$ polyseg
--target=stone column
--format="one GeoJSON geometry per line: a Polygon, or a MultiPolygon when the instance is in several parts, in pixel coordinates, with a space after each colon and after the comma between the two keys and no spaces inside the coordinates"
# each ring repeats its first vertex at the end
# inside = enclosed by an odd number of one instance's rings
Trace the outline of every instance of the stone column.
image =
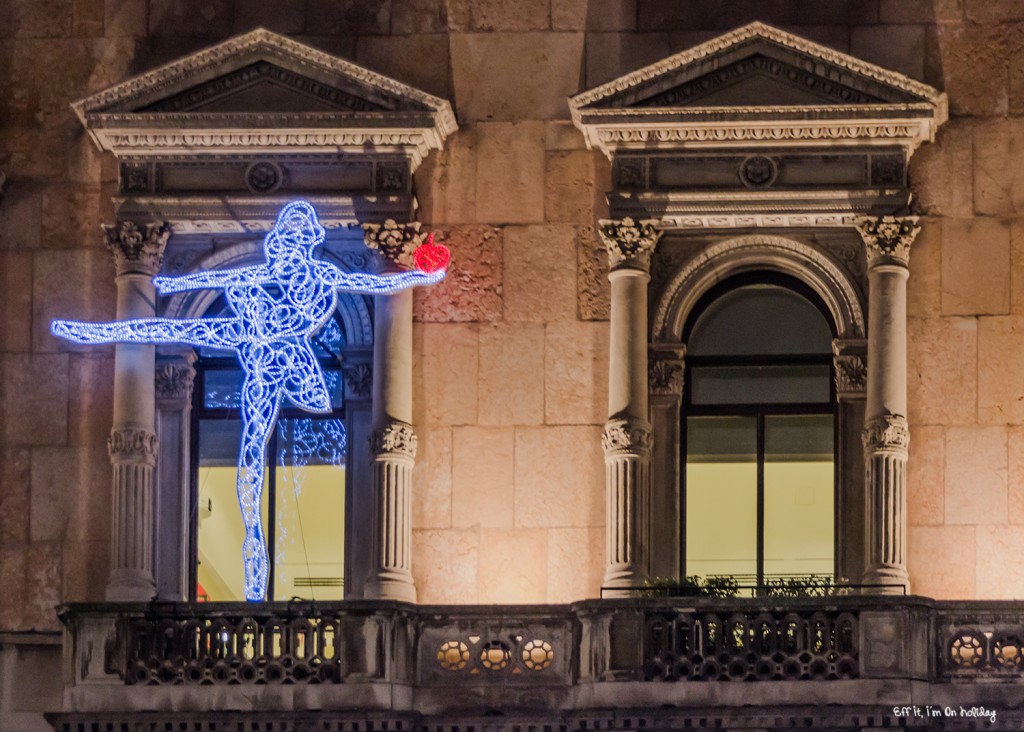
{"type": "MultiPolygon", "coordinates": [[[[156,593],[153,568],[154,494],[154,470],[157,452],[154,391],[155,345],[117,344],[115,348],[113,425],[108,447],[113,469],[112,550],[110,573],[106,589],[106,599],[112,601],[149,601],[156,593]]],[[[104,226],[107,244],[114,257],[116,268],[117,302],[117,320],[155,317],[155,289],[151,279],[159,272],[169,231],[163,223],[149,223],[143,232],[130,220],[114,226],[104,226]]]]}
{"type": "Polygon", "coordinates": [[[155,374],[155,393],[158,412],[156,426],[160,446],[156,481],[155,510],[160,519],[155,525],[154,570],[157,587],[157,597],[163,600],[187,601],[192,593],[189,585],[190,485],[189,449],[191,430],[191,413],[196,354],[190,347],[177,352],[166,353],[161,348],[155,374]]]}
{"type": "Polygon", "coordinates": [[[916,217],[865,219],[857,226],[867,249],[869,292],[867,386],[863,440],[866,469],[865,539],[866,570],[862,580],[864,584],[887,585],[866,590],[878,594],[897,594],[910,589],[906,565],[906,468],[909,440],[909,431],[906,416],[907,393],[906,382],[906,292],[910,246],[919,230],[916,217]]]}
{"type": "Polygon", "coordinates": [[[631,589],[641,586],[650,578],[651,492],[650,474],[652,430],[649,420],[648,393],[647,287],[649,280],[650,257],[661,234],[650,221],[599,220],[599,231],[609,254],[611,291],[611,306],[609,374],[609,416],[602,437],[606,468],[606,514],[607,560],[603,586],[609,595],[629,595],[631,589]]]}
{"type": "MultiPolygon", "coordinates": [[[[373,391],[371,434],[372,486],[372,549],[370,570],[364,589],[364,597],[415,602],[416,592],[411,570],[411,521],[412,477],[417,441],[412,424],[412,289],[407,289],[388,296],[375,296],[373,391]]],[[[412,266],[412,253],[422,241],[419,222],[402,224],[389,220],[382,225],[364,224],[364,239],[367,246],[379,253],[384,271],[393,271],[412,266]]]]}

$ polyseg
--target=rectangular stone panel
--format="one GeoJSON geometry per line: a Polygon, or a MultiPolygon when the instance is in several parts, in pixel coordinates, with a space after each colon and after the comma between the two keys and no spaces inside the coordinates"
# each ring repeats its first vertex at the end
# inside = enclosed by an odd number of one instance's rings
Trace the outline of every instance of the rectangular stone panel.
{"type": "Polygon", "coordinates": [[[1008,523],[1007,459],[1007,431],[1005,427],[949,427],[945,432],[944,512],[946,525],[971,524],[982,526],[1008,523]]]}
{"type": "Polygon", "coordinates": [[[68,358],[66,354],[34,355],[6,355],[1,357],[3,390],[0,394],[1,443],[6,446],[61,445],[67,440],[68,358]]]}
{"type": "MultiPolygon", "coordinates": [[[[428,93],[446,99],[450,97],[449,46],[447,35],[440,33],[428,33],[423,29],[414,35],[406,36],[391,36],[371,35],[359,37],[356,46],[356,62],[378,72],[428,93]]],[[[409,0],[400,0],[399,6],[409,0]]]]}
{"type": "Polygon", "coordinates": [[[511,528],[514,524],[514,430],[510,427],[460,427],[453,430],[452,525],[456,528],[485,527],[490,528],[511,528]]]}
{"type": "Polygon", "coordinates": [[[541,223],[544,219],[545,132],[543,123],[538,121],[524,122],[495,122],[481,123],[477,126],[476,213],[478,220],[495,224],[516,223],[541,223]]]}
{"type": "Polygon", "coordinates": [[[570,113],[565,99],[581,90],[580,70],[583,62],[583,32],[537,33],[457,33],[450,36],[454,88],[460,122],[487,120],[567,119],[570,113]],[[515,59],[515,63],[493,63],[493,59],[515,59]]]}
{"type": "Polygon", "coordinates": [[[911,158],[909,176],[913,184],[916,204],[922,212],[933,215],[958,216],[965,217],[972,216],[974,209],[974,179],[973,124],[970,119],[958,118],[949,121],[939,129],[934,143],[922,145],[911,158]]]}
{"type": "Polygon", "coordinates": [[[479,424],[497,426],[531,424],[541,424],[544,420],[544,325],[537,323],[504,323],[480,326],[479,424]]]}
{"type": "Polygon", "coordinates": [[[503,253],[503,237],[501,229],[487,226],[454,226],[434,230],[428,227],[424,230],[434,232],[436,242],[449,247],[452,259],[446,278],[439,283],[428,287],[414,288],[414,319],[426,322],[493,322],[501,319],[503,287],[502,259],[503,253]]]}
{"type": "Polygon", "coordinates": [[[431,426],[447,426],[477,423],[477,393],[479,346],[477,326],[470,324],[436,324],[424,323],[414,333],[414,407],[415,423],[431,426]]]}
{"type": "Polygon", "coordinates": [[[921,221],[921,231],[913,242],[909,264],[910,274],[907,286],[907,314],[911,317],[932,317],[941,311],[942,225],[937,221],[925,219],[921,221]]]}
{"type": "Polygon", "coordinates": [[[507,604],[542,603],[549,601],[547,597],[548,580],[547,531],[540,529],[480,529],[478,585],[478,603],[507,604]]]}
{"type": "Polygon", "coordinates": [[[102,235],[98,230],[95,235],[96,242],[91,246],[76,250],[69,250],[38,252],[34,258],[32,287],[33,307],[33,350],[38,351],[78,350],[96,352],[113,352],[113,346],[74,346],[53,336],[50,331],[52,320],[59,318],[100,322],[113,320],[116,312],[115,299],[114,267],[111,255],[97,244],[102,235]]]}
{"type": "Polygon", "coordinates": [[[1024,524],[1024,427],[1010,427],[1008,431],[1008,521],[1013,524],[1024,524]]]}
{"type": "Polygon", "coordinates": [[[584,599],[599,598],[606,559],[606,535],[604,526],[583,528],[552,528],[547,530],[548,552],[548,603],[568,603],[584,599]]]}
{"type": "Polygon", "coordinates": [[[516,427],[515,446],[515,526],[520,527],[598,527],[604,524],[604,465],[600,442],[600,428],[588,426],[561,426],[557,427],[516,427]]]}
{"type": "Polygon", "coordinates": [[[908,373],[907,378],[908,400],[908,417],[911,424],[970,424],[975,421],[978,398],[978,320],[969,318],[908,318],[908,373]]]}
{"type": "Polygon", "coordinates": [[[28,252],[2,251],[0,255],[0,311],[0,352],[26,352],[31,350],[31,336],[32,288],[25,285],[32,281],[32,253],[28,252]]]}
{"type": "Polygon", "coordinates": [[[439,530],[413,530],[412,561],[412,571],[417,590],[417,599],[420,604],[468,604],[477,602],[477,581],[479,558],[479,533],[476,529],[464,530],[455,529],[439,530]]]}
{"type": "Polygon", "coordinates": [[[550,424],[603,424],[607,416],[608,402],[608,373],[609,331],[607,323],[590,323],[572,322],[547,325],[545,339],[544,385],[545,393],[545,423],[550,424]]]}
{"type": "Polygon", "coordinates": [[[911,426],[911,441],[907,472],[907,521],[910,526],[943,524],[945,516],[944,504],[945,435],[942,427],[934,426],[911,426]]]}
{"type": "Polygon", "coordinates": [[[983,423],[994,424],[1024,424],[1024,318],[1018,316],[979,318],[978,343],[978,420],[983,423]]]}
{"type": "Polygon", "coordinates": [[[605,194],[611,187],[609,161],[597,151],[561,151],[547,153],[545,175],[545,220],[550,223],[571,223],[579,225],[592,225],[596,219],[609,217],[605,194]]]}
{"type": "Polygon", "coordinates": [[[944,89],[949,99],[950,116],[1005,116],[1008,110],[1008,66],[1005,54],[1006,46],[1015,42],[1016,30],[1013,26],[985,26],[970,24],[937,24],[939,53],[944,74],[944,89]]]}
{"type": "Polygon", "coordinates": [[[585,88],[590,89],[642,67],[660,60],[670,55],[669,34],[662,29],[654,29],[655,32],[588,32],[586,36],[586,79],[585,88]]]}
{"type": "Polygon", "coordinates": [[[1016,599],[1024,597],[1024,552],[1020,551],[1024,543],[1024,526],[991,526],[976,528],[976,547],[977,566],[975,598],[985,600],[997,600],[1016,599]]]}
{"type": "Polygon", "coordinates": [[[413,527],[417,529],[449,528],[451,524],[452,496],[452,430],[441,427],[428,427],[423,425],[416,427],[418,444],[413,476],[413,496],[412,507],[413,527]]]}
{"type": "Polygon", "coordinates": [[[568,225],[509,227],[505,228],[504,265],[504,319],[512,321],[524,321],[537,323],[574,321],[576,317],[576,230],[568,225]]]}
{"type": "Polygon", "coordinates": [[[972,219],[946,219],[942,225],[942,285],[941,305],[943,315],[1004,315],[1010,311],[1010,225],[1004,220],[977,217],[972,219]]]}
{"type": "Polygon", "coordinates": [[[977,529],[973,526],[939,526],[915,527],[908,528],[907,545],[911,591],[915,594],[942,600],[960,600],[975,598],[976,556],[975,534],[977,529]]]}
{"type": "Polygon", "coordinates": [[[26,543],[29,538],[29,525],[26,519],[30,510],[30,450],[26,448],[2,448],[0,452],[0,514],[0,545],[26,543]]]}

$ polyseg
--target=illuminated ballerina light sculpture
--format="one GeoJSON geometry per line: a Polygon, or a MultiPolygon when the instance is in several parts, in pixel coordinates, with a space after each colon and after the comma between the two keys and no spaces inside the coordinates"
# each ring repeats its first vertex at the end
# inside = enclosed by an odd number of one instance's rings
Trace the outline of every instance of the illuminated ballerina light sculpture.
{"type": "Polygon", "coordinates": [[[199,289],[223,288],[234,317],[201,319],[149,318],[103,323],[55,320],[51,327],[53,334],[78,344],[129,343],[173,343],[236,350],[245,377],[241,392],[242,434],[236,485],[245,531],[243,550],[246,600],[264,601],[268,582],[269,558],[260,513],[267,445],[285,396],[298,407],[318,414],[331,411],[331,402],[321,367],[311,348],[310,338],[324,326],[336,308],[338,291],[387,295],[412,286],[434,284],[445,277],[449,260],[448,247],[433,244],[432,235],[413,252],[417,270],[385,275],[345,272],[329,262],[313,257],[314,249],[323,242],[325,233],[312,206],[303,200],[286,204],[264,242],[265,264],[230,270],[203,271],[176,277],[156,277],[153,282],[163,295],[199,289]]]}

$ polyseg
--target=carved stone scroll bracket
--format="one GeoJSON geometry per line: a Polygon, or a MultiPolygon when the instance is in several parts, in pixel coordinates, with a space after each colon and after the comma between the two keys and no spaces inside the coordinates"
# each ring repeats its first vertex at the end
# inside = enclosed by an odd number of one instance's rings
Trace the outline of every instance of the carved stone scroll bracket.
{"type": "Polygon", "coordinates": [[[151,466],[155,465],[158,449],[158,442],[157,435],[149,430],[138,428],[129,427],[120,429],[113,429],[108,440],[108,452],[113,463],[129,463],[151,466]]]}
{"type": "Polygon", "coordinates": [[[107,247],[114,256],[117,275],[132,274],[143,274],[151,277],[156,275],[161,269],[164,251],[170,234],[170,228],[165,222],[152,222],[145,224],[143,230],[135,221],[123,220],[114,225],[103,225],[107,247]]]}
{"type": "Polygon", "coordinates": [[[834,360],[834,374],[837,398],[842,401],[864,399],[866,395],[867,381],[867,343],[865,339],[835,339],[832,345],[834,360]]]}
{"type": "Polygon", "coordinates": [[[917,223],[918,217],[905,217],[885,216],[877,218],[865,218],[858,221],[857,228],[865,244],[869,268],[884,265],[908,266],[911,246],[921,228],[917,223]]]}
{"type": "Polygon", "coordinates": [[[382,224],[363,224],[364,236],[364,242],[369,249],[376,251],[387,261],[401,267],[410,268],[414,266],[412,255],[416,248],[423,242],[425,235],[420,232],[421,222],[398,223],[392,219],[388,219],[382,224]]]}
{"type": "Polygon", "coordinates": [[[608,253],[610,267],[613,269],[621,267],[649,271],[651,255],[663,232],[656,227],[657,220],[651,219],[635,221],[631,216],[616,220],[603,219],[598,221],[598,231],[608,253]]]}
{"type": "Polygon", "coordinates": [[[893,453],[901,456],[905,459],[908,453],[910,437],[908,423],[905,417],[901,415],[882,415],[866,420],[862,438],[866,456],[883,452],[893,453]]]}
{"type": "Polygon", "coordinates": [[[371,453],[375,458],[392,457],[402,457],[412,461],[415,457],[417,449],[417,438],[413,426],[407,423],[398,421],[392,421],[380,429],[376,430],[371,434],[370,441],[371,453]]]}

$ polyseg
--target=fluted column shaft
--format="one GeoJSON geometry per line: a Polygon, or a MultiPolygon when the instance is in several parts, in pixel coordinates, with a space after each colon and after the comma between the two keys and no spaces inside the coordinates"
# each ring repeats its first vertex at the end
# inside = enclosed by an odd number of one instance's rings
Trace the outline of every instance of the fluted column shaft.
{"type": "MultiPolygon", "coordinates": [[[[155,430],[154,380],[155,346],[140,344],[117,344],[115,348],[113,425],[108,445],[113,471],[112,541],[111,568],[106,588],[106,599],[113,601],[148,601],[156,595],[153,567],[154,495],[154,470],[157,454],[157,439],[155,430]]],[[[117,294],[117,320],[154,317],[156,293],[151,279],[160,268],[169,231],[161,224],[149,224],[144,232],[131,222],[125,221],[116,226],[105,227],[107,244],[115,259],[117,294]]]]}
{"type": "Polygon", "coordinates": [[[651,523],[651,458],[652,430],[649,420],[647,348],[647,288],[649,280],[650,256],[660,235],[650,221],[635,222],[627,218],[617,221],[599,221],[599,230],[610,256],[611,308],[609,368],[609,416],[602,437],[606,468],[606,566],[603,585],[609,595],[623,595],[644,584],[649,579],[651,523]]]}
{"type": "Polygon", "coordinates": [[[867,391],[863,438],[865,459],[865,539],[866,569],[862,581],[871,593],[899,594],[910,589],[906,564],[906,469],[909,441],[906,376],[907,357],[906,292],[910,246],[919,229],[914,218],[885,217],[863,221],[858,227],[867,248],[869,289],[867,391]]]}
{"type": "MultiPolygon", "coordinates": [[[[404,290],[392,295],[375,297],[373,392],[371,433],[372,487],[372,548],[371,565],[364,592],[365,597],[416,602],[416,591],[411,571],[412,512],[412,478],[417,440],[412,424],[412,290],[404,290]]],[[[418,223],[398,224],[389,220],[384,225],[364,225],[365,243],[377,252],[386,271],[411,265],[412,252],[422,241],[418,223]]]]}

